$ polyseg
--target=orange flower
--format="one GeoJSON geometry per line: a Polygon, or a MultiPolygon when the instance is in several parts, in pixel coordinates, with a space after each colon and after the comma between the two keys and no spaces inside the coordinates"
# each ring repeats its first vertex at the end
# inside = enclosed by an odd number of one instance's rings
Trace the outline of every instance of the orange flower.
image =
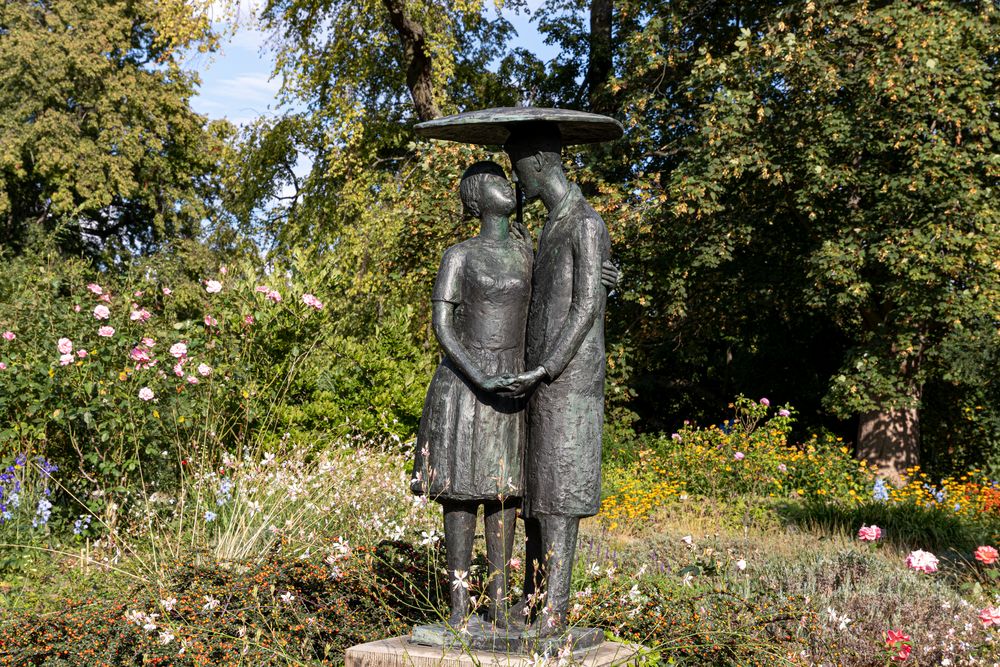
{"type": "Polygon", "coordinates": [[[991,546],[980,546],[974,551],[974,558],[985,565],[990,565],[1000,560],[1000,554],[997,549],[991,546]]]}

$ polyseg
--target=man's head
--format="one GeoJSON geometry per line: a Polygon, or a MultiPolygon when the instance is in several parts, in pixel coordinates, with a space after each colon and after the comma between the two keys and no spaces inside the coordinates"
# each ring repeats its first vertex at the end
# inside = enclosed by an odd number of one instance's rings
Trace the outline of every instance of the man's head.
{"type": "Polygon", "coordinates": [[[558,127],[552,123],[533,123],[519,125],[504,145],[504,149],[510,158],[514,173],[524,195],[529,200],[536,199],[551,179],[564,177],[561,159],[561,139],[558,127]]]}

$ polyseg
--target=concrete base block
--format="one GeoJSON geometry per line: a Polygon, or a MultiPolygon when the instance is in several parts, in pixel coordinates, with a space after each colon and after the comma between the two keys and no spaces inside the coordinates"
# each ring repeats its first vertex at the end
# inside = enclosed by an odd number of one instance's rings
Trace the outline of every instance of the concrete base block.
{"type": "MultiPolygon", "coordinates": [[[[429,646],[412,643],[408,635],[355,646],[347,650],[345,657],[345,667],[530,667],[536,663],[537,656],[439,646],[429,646]]],[[[573,665],[584,667],[605,667],[635,664],[639,656],[641,647],[606,641],[587,649],[575,651],[569,661],[573,665]]]]}

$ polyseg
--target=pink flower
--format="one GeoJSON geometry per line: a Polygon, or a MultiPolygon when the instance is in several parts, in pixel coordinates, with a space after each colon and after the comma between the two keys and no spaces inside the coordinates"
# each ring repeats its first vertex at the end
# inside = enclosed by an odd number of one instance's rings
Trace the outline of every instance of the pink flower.
{"type": "Polygon", "coordinates": [[[85,287],[92,293],[99,296],[103,294],[103,290],[100,285],[94,283],[90,283],[85,287]]]}
{"type": "Polygon", "coordinates": [[[997,562],[1000,558],[1000,554],[997,549],[991,546],[980,546],[975,550],[974,555],[975,559],[986,565],[990,565],[997,562]]]}
{"type": "Polygon", "coordinates": [[[134,292],[134,297],[136,298],[140,298],[143,296],[144,292],[140,290],[138,290],[134,292]]]}
{"type": "Polygon", "coordinates": [[[228,271],[226,266],[222,264],[219,268],[219,273],[222,275],[226,275],[228,271]]]}
{"type": "Polygon", "coordinates": [[[208,365],[204,363],[200,363],[197,368],[198,373],[202,376],[205,377],[209,376],[212,372],[213,369],[208,365]]]}
{"type": "Polygon", "coordinates": [[[146,368],[151,360],[150,351],[143,347],[137,346],[130,351],[130,357],[135,363],[136,361],[137,368],[146,368]]]}
{"type": "Polygon", "coordinates": [[[877,525],[867,526],[863,525],[858,532],[858,539],[862,541],[873,542],[879,540],[882,536],[882,531],[877,525]]]}
{"type": "Polygon", "coordinates": [[[172,290],[171,289],[167,287],[163,287],[162,289],[162,293],[164,296],[168,296],[172,294],[172,290]]]}
{"type": "Polygon", "coordinates": [[[1,362],[0,363],[0,370],[5,370],[7,369],[7,365],[5,363],[1,362]]]}
{"type": "Polygon", "coordinates": [[[169,353],[176,358],[180,359],[186,356],[188,350],[186,344],[182,342],[178,342],[173,345],[169,348],[169,353]]]}
{"type": "Polygon", "coordinates": [[[110,311],[108,307],[102,304],[98,304],[95,308],[93,312],[94,317],[100,320],[104,320],[108,319],[110,315],[110,311]]]}
{"type": "Polygon", "coordinates": [[[787,471],[787,466],[783,463],[782,463],[777,466],[778,471],[782,473],[786,473],[787,471]]]}
{"type": "Polygon", "coordinates": [[[244,323],[247,325],[252,325],[256,322],[253,316],[248,314],[244,318],[244,323]]]}
{"type": "Polygon", "coordinates": [[[143,337],[141,340],[142,345],[146,346],[148,348],[152,348],[155,344],[155,340],[150,337],[143,337]]]}
{"type": "Polygon", "coordinates": [[[1000,627],[1000,607],[987,607],[979,612],[979,618],[983,624],[984,628],[993,625],[1000,627]]]}
{"type": "Polygon", "coordinates": [[[266,297],[274,303],[279,303],[282,299],[280,293],[275,290],[271,290],[267,292],[266,297]]]}
{"type": "Polygon", "coordinates": [[[886,647],[898,653],[892,656],[892,660],[901,662],[906,660],[912,651],[911,638],[900,630],[889,630],[886,635],[886,647]]]}
{"type": "Polygon", "coordinates": [[[218,323],[217,319],[210,315],[205,315],[204,319],[204,323],[206,326],[215,327],[218,323]]]}
{"type": "Polygon", "coordinates": [[[313,295],[308,293],[302,295],[302,300],[305,304],[310,306],[318,310],[322,310],[324,306],[322,302],[313,295]]]}
{"type": "Polygon", "coordinates": [[[61,366],[68,365],[74,361],[74,356],[71,354],[62,354],[59,361],[61,366]]]}
{"type": "Polygon", "coordinates": [[[74,304],[73,309],[74,312],[77,313],[81,312],[81,306],[78,304],[74,304]]]}
{"type": "Polygon", "coordinates": [[[734,455],[734,460],[740,461],[744,459],[745,457],[744,453],[739,451],[736,451],[734,455]]]}
{"type": "Polygon", "coordinates": [[[765,398],[760,399],[759,403],[767,408],[770,404],[769,399],[765,398]]]}
{"type": "Polygon", "coordinates": [[[71,340],[64,337],[59,339],[57,343],[57,347],[58,351],[62,354],[68,354],[72,352],[73,348],[73,344],[71,340]]]}
{"type": "Polygon", "coordinates": [[[671,438],[673,440],[678,442],[682,440],[682,436],[678,433],[672,433],[671,438]]]}
{"type": "Polygon", "coordinates": [[[139,398],[145,401],[153,400],[154,396],[154,392],[148,387],[144,387],[139,390],[138,394],[139,398]]]}
{"type": "Polygon", "coordinates": [[[258,293],[262,293],[266,294],[266,293],[270,292],[270,288],[267,286],[263,285],[259,285],[257,286],[256,286],[254,291],[258,293]]]}
{"type": "Polygon", "coordinates": [[[11,341],[15,340],[16,334],[12,331],[8,330],[3,332],[2,338],[7,341],[11,341]]]}
{"type": "Polygon", "coordinates": [[[906,559],[906,564],[909,568],[926,573],[932,573],[937,571],[938,567],[938,559],[932,554],[928,552],[920,550],[915,550],[908,555],[906,559]]]}
{"type": "Polygon", "coordinates": [[[100,301],[108,303],[112,302],[111,301],[111,294],[109,293],[105,293],[98,297],[100,301]]]}
{"type": "Polygon", "coordinates": [[[194,376],[190,375],[187,378],[187,382],[192,385],[196,385],[200,382],[198,378],[194,376]]]}
{"type": "Polygon", "coordinates": [[[181,377],[184,375],[183,360],[176,362],[173,368],[173,371],[176,376],[181,377]]]}
{"type": "Polygon", "coordinates": [[[790,411],[786,409],[783,408],[778,411],[778,415],[781,417],[789,417],[790,415],[790,411]]]}
{"type": "Polygon", "coordinates": [[[134,310],[130,313],[130,320],[134,321],[138,321],[145,322],[149,320],[151,316],[151,314],[148,310],[144,309],[140,309],[134,310]]]}
{"type": "Polygon", "coordinates": [[[220,292],[222,290],[222,286],[221,282],[214,280],[209,280],[205,282],[205,288],[206,292],[212,294],[220,292]]]}
{"type": "Polygon", "coordinates": [[[85,349],[81,349],[77,350],[77,357],[81,358],[86,358],[88,355],[88,351],[85,349]]]}
{"type": "Polygon", "coordinates": [[[115,333],[115,329],[110,326],[101,326],[98,331],[98,335],[102,337],[112,337],[115,333]]]}

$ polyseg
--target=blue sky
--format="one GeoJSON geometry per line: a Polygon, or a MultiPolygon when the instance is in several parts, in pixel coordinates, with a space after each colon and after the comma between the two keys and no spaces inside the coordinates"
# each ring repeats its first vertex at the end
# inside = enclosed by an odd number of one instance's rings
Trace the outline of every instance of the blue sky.
{"type": "MultiPolygon", "coordinates": [[[[191,101],[194,110],[213,119],[226,118],[237,124],[247,123],[262,115],[275,113],[277,93],[281,82],[271,76],[274,63],[273,53],[267,48],[268,35],[251,28],[245,12],[260,4],[260,0],[251,0],[241,3],[243,14],[238,22],[236,34],[222,45],[221,51],[211,55],[197,54],[188,58],[187,67],[199,72],[202,82],[199,94],[191,101]]],[[[505,9],[504,13],[518,31],[518,45],[527,48],[545,59],[555,57],[555,49],[543,43],[529,16],[523,13],[518,15],[505,9]]],[[[527,5],[532,10],[541,5],[541,0],[528,0],[527,5]]]]}

